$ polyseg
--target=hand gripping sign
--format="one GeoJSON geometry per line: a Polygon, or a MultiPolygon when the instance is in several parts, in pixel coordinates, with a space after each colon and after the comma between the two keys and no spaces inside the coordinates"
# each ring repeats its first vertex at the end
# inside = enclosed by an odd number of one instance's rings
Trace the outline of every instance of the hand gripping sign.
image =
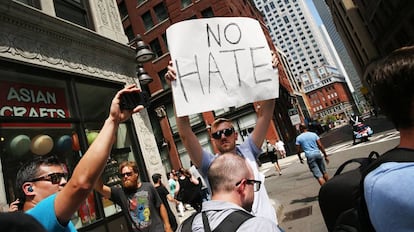
{"type": "Polygon", "coordinates": [[[239,106],[249,103],[278,97],[279,84],[277,73],[272,67],[271,63],[272,59],[271,53],[259,22],[251,18],[233,17],[221,17],[217,18],[199,19],[184,21],[174,24],[167,29],[167,37],[170,54],[178,78],[172,84],[172,88],[177,115],[182,116],[234,106],[239,106]]]}

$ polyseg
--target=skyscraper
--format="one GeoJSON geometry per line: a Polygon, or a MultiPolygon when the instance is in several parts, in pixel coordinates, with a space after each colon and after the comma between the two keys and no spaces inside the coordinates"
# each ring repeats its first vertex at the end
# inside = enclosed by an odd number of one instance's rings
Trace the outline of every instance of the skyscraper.
{"type": "Polygon", "coordinates": [[[353,95],[356,95],[356,102],[361,112],[366,105],[365,99],[361,91],[362,86],[361,79],[358,74],[354,66],[341,38],[338,33],[334,24],[332,16],[330,10],[324,1],[317,0],[313,0],[314,5],[318,12],[329,35],[338,54],[344,68],[350,80],[355,91],[353,95]]]}
{"type": "Polygon", "coordinates": [[[290,66],[295,78],[300,78],[301,74],[313,68],[327,64],[332,66],[336,65],[334,59],[325,43],[316,23],[312,18],[311,14],[303,0],[255,0],[256,7],[263,13],[264,19],[267,25],[274,44],[282,51],[286,54],[290,66]]]}
{"type": "Polygon", "coordinates": [[[351,93],[354,89],[352,85],[335,49],[332,45],[331,39],[327,35],[326,30],[323,25],[319,26],[314,19],[304,0],[255,0],[256,7],[262,12],[274,44],[286,55],[288,63],[297,82],[301,83],[302,87],[309,85],[318,80],[312,80],[307,73],[309,71],[315,68],[327,65],[337,68],[347,81],[351,93]]]}

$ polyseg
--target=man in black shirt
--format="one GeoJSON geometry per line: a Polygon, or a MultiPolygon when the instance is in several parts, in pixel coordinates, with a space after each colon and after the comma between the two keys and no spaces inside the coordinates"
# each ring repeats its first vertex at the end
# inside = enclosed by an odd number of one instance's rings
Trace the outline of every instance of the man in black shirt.
{"type": "Polygon", "coordinates": [[[174,205],[178,204],[178,201],[171,196],[165,186],[162,184],[161,179],[161,174],[157,173],[156,173],[152,175],[152,179],[154,184],[154,186],[158,193],[167,211],[168,216],[171,228],[174,232],[176,230],[178,225],[174,214],[172,211],[168,202],[169,201],[174,203],[174,205]]]}

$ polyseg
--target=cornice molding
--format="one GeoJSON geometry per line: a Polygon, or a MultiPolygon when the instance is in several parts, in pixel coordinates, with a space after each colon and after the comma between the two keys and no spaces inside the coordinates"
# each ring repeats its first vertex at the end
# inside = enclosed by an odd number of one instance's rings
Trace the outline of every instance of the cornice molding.
{"type": "Polygon", "coordinates": [[[135,52],[127,46],[101,36],[90,30],[54,17],[52,17],[34,9],[14,3],[13,7],[9,7],[6,11],[0,5],[0,26],[2,29],[0,32],[0,57],[30,64],[73,73],[118,81],[131,83],[135,74],[135,62],[134,58],[135,52]],[[15,8],[22,8],[21,10],[15,8]]]}

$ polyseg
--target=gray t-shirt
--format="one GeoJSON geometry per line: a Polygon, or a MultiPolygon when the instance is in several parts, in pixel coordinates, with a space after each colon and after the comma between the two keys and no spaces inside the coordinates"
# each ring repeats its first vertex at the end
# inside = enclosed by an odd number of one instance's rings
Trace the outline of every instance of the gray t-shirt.
{"type": "MultiPolygon", "coordinates": [[[[203,202],[202,208],[202,212],[206,212],[210,227],[212,231],[231,213],[237,210],[241,210],[246,211],[237,205],[226,201],[211,200],[209,201],[203,202]]],[[[280,232],[278,226],[272,221],[266,218],[257,216],[249,219],[242,223],[236,232],[248,231],[249,232],[253,231],[280,232]]],[[[204,225],[203,225],[201,213],[200,213],[193,219],[192,230],[194,232],[204,232],[204,225]]],[[[180,232],[181,230],[181,225],[177,231],[180,232]]]]}
{"type": "Polygon", "coordinates": [[[151,184],[143,181],[141,187],[136,190],[136,192],[126,194],[119,188],[111,187],[111,195],[110,200],[121,206],[122,210],[127,214],[127,219],[130,225],[128,226],[134,231],[151,232],[155,232],[164,231],[163,222],[159,214],[159,208],[162,202],[156,190],[151,184]],[[139,227],[138,229],[135,227],[139,227]]]}

